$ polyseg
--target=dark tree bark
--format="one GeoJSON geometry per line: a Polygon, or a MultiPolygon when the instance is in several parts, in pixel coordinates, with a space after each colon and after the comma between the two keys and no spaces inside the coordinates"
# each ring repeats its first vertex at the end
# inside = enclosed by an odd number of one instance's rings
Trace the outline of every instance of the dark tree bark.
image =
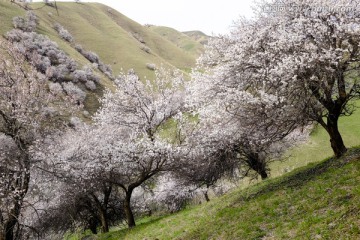
{"type": "Polygon", "coordinates": [[[135,222],[134,215],[131,208],[131,199],[132,191],[134,190],[128,190],[127,192],[126,190],[126,195],[124,203],[124,208],[127,221],[129,229],[130,228],[132,228],[136,226],[135,222]]]}
{"type": "MultiPolygon", "coordinates": [[[[88,227],[92,233],[93,234],[95,234],[96,236],[97,232],[97,222],[96,218],[92,218],[90,219],[89,219],[88,223],[88,227]]],[[[84,232],[86,229],[85,227],[84,232]]]]}
{"type": "Polygon", "coordinates": [[[250,149],[246,151],[249,151],[244,155],[247,157],[246,161],[249,167],[261,176],[261,179],[264,180],[268,178],[268,176],[266,166],[266,161],[261,157],[259,153],[255,152],[254,152],[250,149]]]}
{"type": "Polygon", "coordinates": [[[109,224],[107,212],[109,201],[112,190],[112,185],[108,186],[104,186],[103,190],[102,190],[104,198],[102,203],[95,194],[91,194],[92,197],[95,203],[97,211],[96,212],[101,225],[101,231],[102,233],[106,233],[109,232],[109,224]]]}
{"type": "Polygon", "coordinates": [[[338,116],[335,116],[330,114],[327,118],[327,127],[326,129],[330,137],[330,141],[332,149],[336,157],[339,158],[344,154],[348,151],[347,150],[346,146],[345,146],[341,135],[338,128],[338,116]]]}
{"type": "MultiPolygon", "coordinates": [[[[6,222],[5,227],[5,240],[13,240],[14,238],[14,231],[18,221],[17,219],[20,214],[21,205],[15,200],[14,203],[14,207],[11,211],[9,220],[6,222]]],[[[18,200],[22,202],[20,199],[18,200]]]]}
{"type": "Polygon", "coordinates": [[[102,210],[102,212],[101,210],[99,214],[100,216],[101,228],[101,232],[104,233],[105,233],[109,232],[109,228],[107,216],[106,212],[102,210]]]}
{"type": "Polygon", "coordinates": [[[27,147],[25,143],[20,139],[14,139],[15,143],[20,151],[22,151],[21,155],[17,161],[19,161],[19,171],[13,173],[14,175],[13,177],[14,179],[12,183],[12,192],[20,192],[13,198],[12,202],[13,206],[8,213],[8,217],[7,221],[3,223],[4,228],[0,236],[0,240],[4,239],[5,240],[15,240],[14,233],[18,224],[18,221],[20,214],[23,201],[28,191],[30,179],[30,158],[27,152],[27,147]]]}
{"type": "Polygon", "coordinates": [[[208,195],[208,191],[206,191],[205,193],[204,191],[204,196],[206,201],[209,202],[210,200],[210,199],[208,195]]]}
{"type": "Polygon", "coordinates": [[[261,179],[264,180],[268,178],[268,174],[267,174],[266,170],[261,170],[260,173],[261,179]]]}

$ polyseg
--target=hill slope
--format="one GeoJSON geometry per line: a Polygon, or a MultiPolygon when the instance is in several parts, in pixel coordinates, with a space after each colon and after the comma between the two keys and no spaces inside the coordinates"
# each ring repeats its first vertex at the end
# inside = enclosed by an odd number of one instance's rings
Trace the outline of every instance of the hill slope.
{"type": "MultiPolygon", "coordinates": [[[[323,127],[319,126],[315,126],[309,137],[307,141],[294,147],[294,148],[287,152],[286,154],[288,158],[285,157],[286,161],[280,162],[275,162],[271,164],[271,176],[277,176],[281,175],[285,172],[304,166],[312,162],[318,162],[325,158],[331,157],[333,154],[330,143],[329,135],[323,127]]],[[[341,117],[339,120],[339,129],[345,144],[348,148],[360,145],[360,127],[359,123],[360,115],[360,100],[354,101],[355,107],[355,111],[351,116],[341,117]]]]}
{"type": "Polygon", "coordinates": [[[163,37],[167,39],[173,43],[177,46],[193,55],[194,56],[198,58],[200,54],[204,52],[204,47],[203,42],[204,44],[206,42],[208,37],[204,34],[202,37],[203,43],[202,44],[201,41],[198,41],[199,39],[193,38],[184,33],[178,31],[174,29],[169,27],[159,26],[155,26],[153,25],[148,28],[157,33],[163,37]]]}
{"type": "MultiPolygon", "coordinates": [[[[151,79],[155,77],[154,70],[148,67],[149,63],[158,67],[163,66],[171,68],[177,68],[187,72],[195,65],[196,57],[180,48],[173,43],[158,34],[128,18],[115,10],[101,4],[93,3],[88,3],[62,2],[57,4],[58,9],[41,3],[36,3],[30,4],[30,7],[37,16],[39,21],[36,32],[47,36],[58,45],[60,49],[64,51],[81,66],[90,64],[90,62],[75,50],[75,45],[80,44],[87,51],[91,51],[98,54],[102,62],[111,66],[116,77],[121,71],[127,72],[129,69],[133,69],[142,79],[146,78],[151,79]],[[54,23],[60,23],[64,28],[68,30],[75,39],[75,41],[72,45],[61,38],[54,28],[54,23]]],[[[0,28],[0,41],[6,33],[13,28],[12,23],[13,16],[25,16],[26,11],[18,5],[6,0],[0,0],[0,6],[1,10],[0,19],[1,23],[0,28]]],[[[89,113],[94,113],[99,106],[98,99],[102,94],[105,87],[109,88],[113,88],[113,84],[106,76],[99,72],[97,72],[101,77],[100,85],[95,92],[88,92],[85,102],[85,108],[89,113]]]]}
{"type": "Polygon", "coordinates": [[[152,220],[133,229],[110,233],[93,239],[226,239],[360,239],[360,147],[350,151],[346,156],[341,159],[330,158],[319,163],[304,167],[282,177],[269,180],[243,190],[238,190],[200,206],[185,210],[173,215],[152,220]]]}
{"type": "MultiPolygon", "coordinates": [[[[30,5],[40,20],[40,24],[37,32],[48,36],[54,41],[58,43],[60,47],[73,57],[74,54],[59,36],[53,28],[54,23],[59,23],[67,29],[75,38],[76,44],[81,44],[86,50],[96,52],[105,64],[109,64],[113,68],[115,75],[122,70],[134,69],[142,78],[146,76],[151,79],[154,75],[154,72],[146,67],[146,63],[152,63],[158,66],[163,65],[178,68],[187,71],[195,65],[196,57],[178,47],[174,44],[158,34],[128,18],[115,10],[101,4],[95,3],[87,3],[62,2],[57,3],[58,11],[53,7],[46,6],[42,3],[34,3],[30,5]]],[[[0,0],[1,14],[0,18],[1,22],[0,31],[1,36],[12,28],[12,18],[15,16],[21,16],[25,15],[25,11],[10,1],[0,0]]]]}
{"type": "MultiPolygon", "coordinates": [[[[153,72],[145,67],[147,63],[153,63],[159,66],[163,64],[186,70],[195,65],[195,58],[170,42],[113,9],[101,4],[95,3],[78,4],[74,3],[59,3],[57,4],[60,15],[58,16],[55,9],[50,7],[41,8],[36,14],[50,27],[56,22],[58,22],[71,32],[79,44],[83,45],[87,49],[96,52],[105,63],[111,65],[116,74],[122,69],[126,70],[132,68],[142,77],[147,76],[153,76],[153,72]],[[142,50],[147,47],[151,51],[149,52],[142,50]]],[[[39,6],[39,3],[34,5],[34,7],[39,6]]]]}
{"type": "Polygon", "coordinates": [[[182,33],[190,37],[191,39],[200,43],[203,45],[205,45],[209,42],[208,41],[211,37],[208,36],[204,33],[200,31],[187,31],[182,33]]]}

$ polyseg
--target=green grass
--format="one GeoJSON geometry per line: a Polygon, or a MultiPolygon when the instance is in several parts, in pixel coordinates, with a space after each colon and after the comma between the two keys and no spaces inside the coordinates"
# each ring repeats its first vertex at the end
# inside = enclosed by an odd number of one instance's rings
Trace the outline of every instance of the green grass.
{"type": "MultiPolygon", "coordinates": [[[[325,158],[333,156],[333,152],[330,145],[330,139],[328,134],[322,126],[316,126],[313,130],[307,142],[299,145],[290,150],[286,155],[287,155],[286,161],[282,162],[276,162],[271,165],[271,173],[272,177],[282,175],[284,172],[295,169],[299,167],[307,165],[308,163],[320,161],[325,158]]],[[[344,142],[347,147],[357,146],[360,145],[360,101],[357,101],[356,104],[357,108],[351,116],[341,117],[339,121],[339,130],[343,137],[344,142]]]]}
{"type": "MultiPolygon", "coordinates": [[[[126,71],[131,68],[135,70],[141,78],[146,77],[150,79],[154,77],[154,72],[146,68],[146,63],[153,63],[158,66],[163,65],[182,69],[186,69],[195,65],[195,57],[189,54],[147,28],[130,19],[113,9],[101,4],[95,3],[72,3],[59,2],[57,4],[59,11],[59,15],[57,15],[56,9],[51,7],[45,7],[40,9],[36,12],[47,26],[51,26],[57,22],[64,26],[75,38],[76,42],[80,44],[86,49],[97,53],[105,63],[111,65],[116,75],[121,71],[126,71]],[[147,53],[141,49],[142,44],[136,39],[135,35],[140,37],[151,50],[151,52],[147,53]]],[[[42,3],[31,4],[34,7],[40,7],[42,3]]]]}
{"type": "Polygon", "coordinates": [[[104,240],[133,239],[321,239],[360,239],[360,148],[354,148],[341,159],[330,158],[298,169],[281,177],[268,180],[242,190],[239,189],[205,204],[187,209],[178,213],[145,222],[130,230],[121,230],[94,237],[94,239],[104,240]]]}
{"type": "Polygon", "coordinates": [[[25,13],[25,10],[24,10],[20,8],[14,4],[11,4],[9,0],[0,0],[0,36],[0,40],[4,34],[13,28],[12,21],[13,17],[26,14],[25,13]]]}
{"type": "MultiPolygon", "coordinates": [[[[204,46],[198,41],[185,34],[178,31],[174,29],[169,27],[159,26],[151,26],[148,28],[157,33],[163,37],[167,39],[182,49],[188,52],[197,58],[198,57],[204,52],[204,46]]],[[[205,39],[208,37],[204,34],[203,39],[205,39]]]]}
{"type": "MultiPolygon", "coordinates": [[[[65,27],[75,38],[75,43],[83,46],[86,50],[96,52],[104,63],[111,65],[115,75],[117,75],[122,71],[127,72],[131,67],[142,79],[147,78],[152,80],[155,76],[154,71],[150,70],[146,67],[146,63],[155,63],[158,67],[162,66],[181,69],[186,73],[195,65],[196,57],[185,51],[153,31],[135,22],[113,9],[101,4],[91,3],[57,2],[59,16],[55,8],[46,6],[42,3],[34,3],[30,5],[38,17],[40,23],[37,29],[38,33],[46,35],[71,57],[82,66],[90,63],[89,61],[76,51],[73,46],[59,37],[57,32],[53,28],[54,23],[59,23],[65,27]],[[147,46],[152,50],[149,54],[141,50],[142,44],[134,37],[134,33],[141,37],[147,46]]],[[[15,4],[11,4],[9,0],[0,0],[0,22],[0,40],[5,33],[12,29],[12,18],[16,16],[24,16],[27,12],[15,4]]],[[[88,93],[88,97],[85,101],[85,109],[91,113],[95,112],[99,106],[98,98],[102,95],[104,88],[114,89],[113,83],[101,73],[97,72],[101,77],[101,84],[95,92],[88,93]]]]}
{"type": "Polygon", "coordinates": [[[188,36],[195,41],[196,41],[203,45],[207,43],[210,37],[203,33],[204,32],[198,31],[187,31],[182,33],[188,36]]]}

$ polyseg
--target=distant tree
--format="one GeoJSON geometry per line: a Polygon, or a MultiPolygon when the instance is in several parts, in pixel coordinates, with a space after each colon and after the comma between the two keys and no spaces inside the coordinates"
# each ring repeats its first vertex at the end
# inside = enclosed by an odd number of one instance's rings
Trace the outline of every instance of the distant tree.
{"type": "Polygon", "coordinates": [[[278,116],[271,114],[274,126],[288,126],[292,129],[293,123],[302,125],[315,121],[325,128],[330,137],[331,146],[336,157],[342,156],[347,151],[338,128],[338,120],[340,116],[351,114],[354,109],[351,100],[360,97],[359,66],[359,49],[360,35],[359,6],[356,1],[345,0],[339,1],[299,1],[295,0],[285,2],[281,12],[262,12],[261,9],[277,9],[272,2],[265,2],[259,5],[257,20],[239,20],[230,35],[221,37],[213,41],[209,46],[203,60],[207,65],[215,67],[214,72],[219,81],[213,84],[221,83],[228,96],[226,100],[228,104],[227,109],[235,114],[241,113],[237,108],[233,108],[232,102],[246,101],[240,98],[244,93],[252,95],[262,101],[266,95],[273,97],[273,106],[268,104],[258,108],[253,116],[253,122],[259,123],[259,117],[269,118],[268,113],[277,112],[278,116]]]}
{"type": "MultiPolygon", "coordinates": [[[[241,172],[238,176],[247,176],[253,172],[257,173],[263,179],[267,179],[269,170],[268,164],[276,159],[280,160],[279,156],[290,144],[284,144],[284,138],[295,129],[303,124],[296,116],[291,115],[295,109],[291,106],[286,106],[283,100],[271,93],[259,92],[253,93],[242,88],[241,78],[225,78],[222,74],[226,69],[219,65],[214,70],[212,65],[204,59],[206,65],[200,66],[207,70],[203,73],[197,72],[193,74],[193,80],[189,82],[187,89],[187,107],[198,119],[198,123],[190,133],[185,133],[185,143],[191,148],[189,161],[197,158],[201,163],[198,167],[207,166],[203,176],[194,170],[193,175],[200,180],[208,174],[209,180],[215,182],[221,178],[223,174],[230,173],[236,170],[241,172]],[[282,121],[286,113],[290,115],[287,121],[282,121]]],[[[208,52],[203,57],[207,58],[211,52],[208,52]]],[[[217,61],[212,59],[209,56],[209,61],[217,61]]]]}
{"type": "Polygon", "coordinates": [[[192,200],[194,196],[198,191],[198,187],[192,184],[192,182],[189,186],[188,182],[184,182],[180,177],[180,179],[171,172],[163,174],[157,177],[154,182],[151,183],[154,187],[145,190],[151,193],[150,195],[145,197],[145,202],[149,209],[150,207],[150,211],[154,209],[157,211],[162,212],[166,211],[172,213],[176,212],[182,209],[192,200]]]}
{"type": "MultiPolygon", "coordinates": [[[[38,182],[40,188],[45,185],[41,192],[36,194],[42,194],[42,201],[38,201],[38,203],[34,205],[34,209],[41,208],[36,212],[39,217],[33,224],[33,228],[43,237],[53,234],[61,235],[70,230],[75,231],[80,227],[83,229],[90,229],[93,234],[97,234],[99,228],[103,234],[109,231],[110,224],[114,225],[120,223],[124,220],[124,216],[122,203],[123,195],[116,187],[110,184],[101,182],[94,179],[88,182],[84,182],[68,181],[63,179],[59,179],[58,176],[51,176],[47,178],[58,183],[55,185],[51,183],[51,190],[48,189],[49,183],[42,184],[38,182]]],[[[59,170],[56,174],[62,174],[59,170]]]]}

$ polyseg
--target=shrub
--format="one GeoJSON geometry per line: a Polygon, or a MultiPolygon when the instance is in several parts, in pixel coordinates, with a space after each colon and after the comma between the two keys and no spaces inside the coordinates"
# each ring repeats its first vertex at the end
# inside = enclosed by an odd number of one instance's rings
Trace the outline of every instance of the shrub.
{"type": "Polygon", "coordinates": [[[19,16],[13,18],[13,24],[14,28],[23,30],[24,32],[26,29],[27,23],[25,19],[22,17],[17,17],[19,16]]]}
{"type": "Polygon", "coordinates": [[[149,70],[155,71],[156,69],[156,65],[152,63],[147,63],[146,66],[149,70]]]}
{"type": "Polygon", "coordinates": [[[66,63],[67,68],[70,72],[74,72],[78,67],[78,66],[75,60],[71,59],[69,59],[66,63]]]}
{"type": "Polygon", "coordinates": [[[38,22],[36,15],[33,12],[29,11],[28,10],[26,17],[26,19],[22,17],[14,17],[13,20],[13,26],[17,29],[19,29],[25,32],[31,32],[35,31],[37,26],[38,22]]]}
{"type": "Polygon", "coordinates": [[[151,53],[151,49],[147,46],[145,45],[143,45],[139,48],[149,54],[151,53]]]}
{"type": "Polygon", "coordinates": [[[136,33],[132,33],[132,36],[138,41],[143,44],[147,43],[145,41],[139,33],[135,32],[136,33]]]}
{"type": "Polygon", "coordinates": [[[84,53],[83,51],[83,56],[91,62],[94,63],[99,63],[99,58],[97,54],[93,52],[89,51],[85,51],[84,53]]]}
{"type": "Polygon", "coordinates": [[[78,44],[76,44],[74,48],[75,48],[75,51],[76,49],[79,53],[83,54],[84,53],[84,49],[83,49],[82,45],[78,44]]]}
{"type": "Polygon", "coordinates": [[[91,81],[87,81],[85,84],[86,88],[93,91],[94,89],[95,91],[96,87],[95,83],[91,81]]]}
{"type": "Polygon", "coordinates": [[[77,70],[73,72],[73,82],[79,82],[77,81],[83,82],[85,82],[83,83],[87,82],[87,75],[85,71],[83,70],[77,70]]]}
{"type": "Polygon", "coordinates": [[[60,64],[62,65],[54,66],[50,67],[51,75],[52,76],[49,76],[51,80],[56,81],[62,82],[63,81],[69,80],[68,75],[69,75],[69,71],[68,70],[64,64],[60,64]]]}
{"type": "Polygon", "coordinates": [[[21,41],[23,35],[23,31],[18,29],[14,29],[10,31],[5,34],[5,37],[8,41],[13,42],[17,42],[21,41]]]}
{"type": "Polygon", "coordinates": [[[84,66],[83,70],[85,71],[87,78],[87,80],[95,82],[95,83],[99,83],[100,82],[100,78],[94,73],[91,67],[85,66],[84,66]]]}
{"type": "MultiPolygon", "coordinates": [[[[82,46],[78,44],[75,47],[75,49],[87,59],[97,68],[103,73],[110,79],[113,80],[115,79],[110,65],[105,64],[102,62],[97,54],[93,52],[84,50],[82,46]]],[[[92,80],[95,82],[99,82],[99,81],[98,77],[94,77],[96,78],[92,80]]]]}
{"type": "Polygon", "coordinates": [[[66,41],[72,43],[74,40],[73,36],[72,36],[68,30],[67,30],[61,25],[59,23],[55,23],[54,25],[54,29],[58,32],[60,37],[66,41]]]}
{"type": "Polygon", "coordinates": [[[69,96],[74,100],[78,102],[79,103],[83,103],[84,99],[85,101],[86,93],[83,91],[78,87],[71,82],[63,82],[62,85],[64,90],[67,94],[69,96]]]}
{"type": "Polygon", "coordinates": [[[113,75],[113,73],[110,65],[104,64],[104,63],[100,61],[99,66],[98,64],[98,69],[102,72],[109,78],[113,80],[115,79],[113,75]]]}
{"type": "Polygon", "coordinates": [[[63,90],[62,86],[58,83],[50,82],[49,85],[49,89],[52,93],[59,94],[63,92],[63,90]]]}

